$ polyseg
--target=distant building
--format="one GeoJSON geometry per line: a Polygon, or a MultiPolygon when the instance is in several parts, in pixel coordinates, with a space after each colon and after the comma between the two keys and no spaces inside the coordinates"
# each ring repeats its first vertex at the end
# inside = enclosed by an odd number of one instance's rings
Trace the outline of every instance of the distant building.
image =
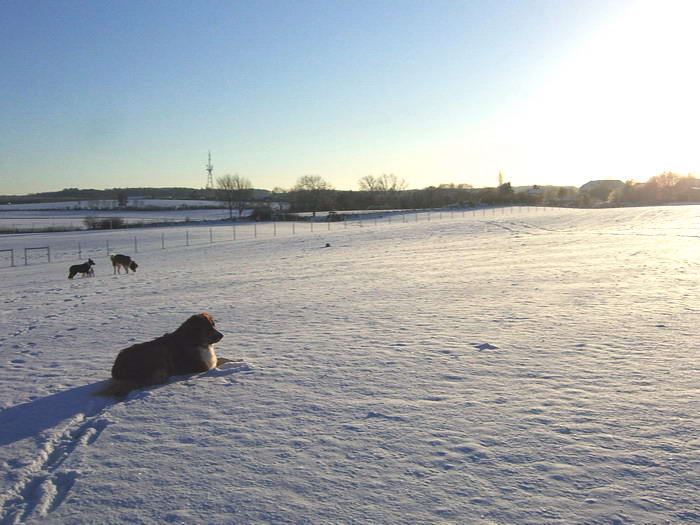
{"type": "Polygon", "coordinates": [[[582,192],[589,193],[593,191],[598,192],[605,191],[610,192],[617,189],[625,187],[625,183],[619,180],[594,180],[586,183],[579,188],[579,191],[582,192]]]}

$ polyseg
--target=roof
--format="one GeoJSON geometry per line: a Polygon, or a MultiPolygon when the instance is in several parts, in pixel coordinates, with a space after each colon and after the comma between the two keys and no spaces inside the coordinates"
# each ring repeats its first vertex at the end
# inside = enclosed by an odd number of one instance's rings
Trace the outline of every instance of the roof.
{"type": "Polygon", "coordinates": [[[610,190],[625,186],[625,183],[619,180],[614,180],[610,179],[608,180],[596,180],[590,181],[586,183],[579,188],[580,191],[589,191],[595,188],[602,187],[608,188],[610,190]]]}

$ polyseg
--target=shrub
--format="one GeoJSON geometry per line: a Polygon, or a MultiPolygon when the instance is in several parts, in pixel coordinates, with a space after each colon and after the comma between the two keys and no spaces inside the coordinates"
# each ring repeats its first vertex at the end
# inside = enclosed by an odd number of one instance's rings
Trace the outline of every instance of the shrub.
{"type": "Polygon", "coordinates": [[[251,215],[251,219],[258,221],[268,221],[272,219],[272,212],[271,208],[267,207],[259,207],[254,209],[251,215]]]}
{"type": "Polygon", "coordinates": [[[111,229],[122,228],[126,226],[124,220],[120,217],[102,218],[90,216],[84,218],[83,222],[88,230],[98,230],[111,229]]]}

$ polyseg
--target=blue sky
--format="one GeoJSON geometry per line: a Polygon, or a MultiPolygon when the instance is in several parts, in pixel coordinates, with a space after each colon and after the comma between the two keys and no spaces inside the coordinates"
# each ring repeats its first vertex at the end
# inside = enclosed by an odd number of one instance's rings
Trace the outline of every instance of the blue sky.
{"type": "Polygon", "coordinates": [[[450,182],[484,186],[497,184],[499,169],[513,185],[540,184],[578,185],[595,178],[646,179],[664,170],[697,173],[700,162],[696,140],[698,122],[696,21],[700,10],[696,1],[639,2],[630,0],[414,1],[94,1],[4,0],[0,5],[0,194],[23,194],[72,187],[89,188],[185,186],[199,188],[205,186],[207,151],[211,149],[215,177],[228,173],[247,176],[257,188],[291,187],[300,175],[320,175],[340,189],[357,189],[357,180],[368,174],[394,173],[415,188],[450,182]]]}

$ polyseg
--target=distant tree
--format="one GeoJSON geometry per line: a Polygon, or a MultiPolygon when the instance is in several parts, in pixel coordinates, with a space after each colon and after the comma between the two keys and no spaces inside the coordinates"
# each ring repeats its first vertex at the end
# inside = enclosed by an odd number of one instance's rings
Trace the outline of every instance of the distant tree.
{"type": "Polygon", "coordinates": [[[119,192],[117,196],[118,204],[119,207],[126,207],[128,203],[128,197],[127,193],[122,191],[123,192],[119,192]]]}
{"type": "Polygon", "coordinates": [[[253,187],[249,179],[242,177],[237,174],[233,175],[228,174],[216,179],[217,188],[221,191],[230,213],[230,218],[233,219],[233,212],[234,208],[238,208],[238,216],[240,217],[247,201],[252,198],[253,191],[253,187]]]}
{"type": "Polygon", "coordinates": [[[378,191],[378,187],[377,178],[372,175],[367,175],[358,180],[359,187],[361,191],[378,191]]]}
{"type": "Polygon", "coordinates": [[[315,175],[305,175],[300,177],[291,191],[295,193],[295,197],[298,205],[302,208],[312,211],[314,216],[323,204],[329,205],[333,201],[332,197],[333,187],[330,183],[324,180],[321,176],[315,175]]]}
{"type": "Polygon", "coordinates": [[[292,191],[317,191],[332,190],[334,187],[320,176],[316,175],[304,175],[299,178],[292,191]]]}
{"type": "Polygon", "coordinates": [[[369,175],[361,178],[358,182],[361,191],[372,193],[372,200],[375,207],[397,207],[398,199],[397,193],[406,189],[407,185],[406,181],[397,177],[393,174],[383,174],[379,176],[369,175]]]}
{"type": "Polygon", "coordinates": [[[671,172],[665,172],[652,177],[644,184],[644,191],[650,200],[670,202],[673,201],[686,201],[697,200],[699,191],[693,188],[698,187],[698,180],[691,174],[684,176],[671,172]]]}
{"type": "Polygon", "coordinates": [[[362,191],[389,192],[401,191],[407,188],[407,184],[404,179],[400,179],[393,174],[383,174],[380,176],[367,175],[359,180],[359,186],[362,191]]]}
{"type": "Polygon", "coordinates": [[[499,185],[498,189],[498,193],[502,196],[509,196],[513,194],[514,192],[510,182],[506,182],[499,185]]]}

